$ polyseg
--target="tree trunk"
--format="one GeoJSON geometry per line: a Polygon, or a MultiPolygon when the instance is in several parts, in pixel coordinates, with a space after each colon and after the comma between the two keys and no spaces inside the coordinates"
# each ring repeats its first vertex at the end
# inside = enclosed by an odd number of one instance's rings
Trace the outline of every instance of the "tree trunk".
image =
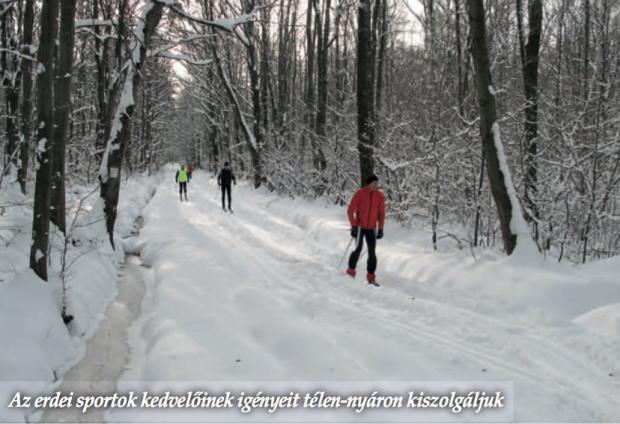
{"type": "Polygon", "coordinates": [[[53,109],[54,51],[57,29],[58,0],[48,0],[43,3],[41,14],[41,34],[37,57],[40,65],[37,75],[37,111],[38,117],[36,158],[38,165],[36,176],[33,212],[32,240],[30,254],[30,266],[41,279],[47,281],[47,268],[50,214],[50,188],[51,166],[53,142],[53,109]]]}
{"type": "MultiPolygon", "coordinates": [[[[520,34],[523,80],[526,103],[525,110],[525,121],[524,125],[526,154],[525,191],[524,200],[529,210],[526,215],[533,223],[535,231],[535,240],[538,240],[538,226],[539,212],[536,200],[537,196],[537,166],[536,159],[537,153],[538,113],[538,71],[540,40],[542,25],[543,9],[541,0],[531,0],[529,10],[529,28],[526,45],[522,44],[524,36],[520,34]]],[[[520,7],[521,0],[519,0],[516,4],[520,7]]],[[[522,25],[520,25],[520,33],[522,30],[522,25]]]]}
{"type": "Polygon", "coordinates": [[[491,190],[495,201],[499,217],[503,242],[506,253],[510,255],[516,246],[517,236],[512,232],[510,224],[512,217],[512,205],[507,190],[507,185],[500,167],[497,147],[494,138],[493,126],[496,122],[496,108],[494,95],[490,92],[492,85],[490,70],[489,55],[487,46],[485,16],[483,4],[483,0],[468,0],[468,4],[471,33],[471,46],[476,76],[476,84],[480,117],[480,132],[491,190]]]}
{"type": "Polygon", "coordinates": [[[141,18],[144,23],[141,34],[137,34],[138,39],[131,48],[132,55],[126,63],[128,69],[125,80],[120,101],[115,115],[111,133],[102,161],[99,176],[101,186],[100,195],[104,202],[104,210],[106,221],[106,227],[111,244],[114,248],[113,232],[117,213],[117,208],[120,186],[120,176],[121,168],[126,149],[131,137],[131,122],[135,105],[135,100],[141,81],[141,72],[151,38],[154,33],[161,18],[164,4],[153,0],[148,0],[144,7],[145,15],[141,18]]]}
{"type": "Polygon", "coordinates": [[[287,1],[286,7],[284,7],[284,0],[280,0],[279,7],[278,44],[278,61],[277,66],[278,84],[277,110],[278,114],[275,118],[275,123],[278,128],[279,133],[282,135],[285,129],[285,124],[287,119],[288,107],[288,100],[289,83],[290,79],[289,74],[289,56],[291,33],[289,22],[290,12],[292,0],[287,1]]]}
{"type": "Polygon", "coordinates": [[[587,102],[589,97],[589,66],[590,32],[590,0],[584,0],[584,46],[583,50],[584,54],[583,65],[583,90],[584,102],[587,102]]]}
{"type": "MultiPolygon", "coordinates": [[[[327,76],[328,70],[328,56],[329,38],[330,16],[330,0],[325,1],[322,23],[322,32],[320,27],[317,27],[318,36],[317,57],[317,96],[316,135],[317,143],[316,147],[317,163],[317,169],[320,173],[325,170],[327,166],[327,161],[323,150],[326,143],[327,107],[328,101],[328,80],[327,76]]],[[[318,191],[322,192],[323,188],[318,191]]]]}
{"type": "MultiPolygon", "coordinates": [[[[260,10],[261,16],[260,47],[259,51],[260,57],[259,61],[260,83],[260,98],[261,102],[260,106],[261,114],[260,118],[262,131],[265,136],[263,140],[264,144],[268,139],[271,125],[269,113],[270,99],[273,99],[273,93],[270,93],[270,79],[271,75],[270,58],[270,45],[271,47],[269,24],[271,13],[270,7],[265,7],[260,10]]],[[[262,148],[264,150],[268,148],[265,144],[262,148]]]]}
{"type": "Polygon", "coordinates": [[[61,0],[61,7],[59,49],[59,57],[56,74],[57,75],[54,100],[55,107],[54,116],[55,125],[53,135],[53,160],[51,202],[53,209],[51,215],[51,221],[66,235],[65,208],[65,150],[71,105],[71,97],[74,39],[74,29],[76,0],[61,0]]]}
{"type": "Polygon", "coordinates": [[[373,50],[371,36],[371,11],[370,0],[360,0],[358,11],[357,69],[357,106],[358,146],[361,182],[364,184],[366,178],[374,172],[374,158],[373,158],[375,143],[374,110],[373,106],[374,102],[374,86],[372,78],[373,50]]]}
{"type": "Polygon", "coordinates": [[[376,85],[375,108],[375,113],[380,115],[380,112],[382,108],[382,101],[384,78],[385,61],[387,49],[388,33],[387,4],[387,0],[382,0],[379,12],[381,14],[376,18],[380,20],[378,27],[379,32],[377,36],[378,40],[378,51],[376,67],[376,85]]]}
{"type": "MultiPolygon", "coordinates": [[[[255,139],[255,149],[251,149],[251,158],[254,175],[253,177],[254,183],[254,188],[260,187],[262,180],[262,163],[260,153],[263,147],[265,134],[261,125],[261,95],[266,95],[266,93],[261,94],[260,87],[260,77],[258,71],[257,55],[255,46],[253,22],[249,22],[244,25],[245,34],[248,40],[246,47],[248,66],[248,70],[250,78],[253,115],[253,131],[255,139]]],[[[254,8],[253,0],[247,3],[246,8],[246,13],[250,13],[254,8]]]]}
{"type": "Polygon", "coordinates": [[[254,169],[254,183],[256,187],[260,186],[261,177],[260,174],[260,151],[253,132],[249,127],[242,112],[241,107],[238,101],[233,88],[217,52],[217,46],[211,42],[212,53],[216,68],[231,103],[233,104],[235,117],[245,136],[250,153],[251,159],[254,169]]]}
{"type": "MultiPolygon", "coordinates": [[[[311,131],[313,127],[314,117],[314,64],[316,31],[312,31],[312,12],[316,0],[308,0],[307,16],[306,23],[306,56],[307,54],[306,66],[305,103],[306,109],[306,136],[301,138],[304,140],[309,136],[311,146],[313,163],[316,163],[316,141],[314,136],[311,131]]],[[[305,156],[304,148],[302,140],[302,147],[301,158],[305,156]]]]}
{"type": "Polygon", "coordinates": [[[2,44],[3,48],[2,55],[2,86],[5,90],[6,122],[5,169],[8,174],[13,168],[18,166],[18,148],[19,140],[17,114],[19,107],[19,73],[17,55],[9,55],[9,52],[17,49],[17,43],[15,35],[14,18],[14,4],[7,4],[5,8],[2,19],[2,44]]]}
{"type": "Polygon", "coordinates": [[[460,20],[461,22],[460,0],[454,0],[455,4],[455,28],[456,50],[457,74],[457,99],[459,115],[464,118],[464,95],[465,97],[463,79],[463,66],[461,36],[461,27],[460,20]]]}
{"type": "MultiPolygon", "coordinates": [[[[94,27],[95,36],[94,40],[95,48],[95,58],[97,74],[97,113],[95,153],[97,160],[102,161],[105,145],[107,132],[106,128],[109,127],[108,106],[108,102],[114,100],[107,97],[108,71],[108,37],[103,42],[100,38],[101,35],[99,26],[94,27]]],[[[100,0],[93,0],[93,10],[92,19],[99,19],[99,4],[100,0]]]]}
{"type": "MultiPolygon", "coordinates": [[[[21,128],[20,160],[18,170],[18,179],[22,193],[26,194],[26,187],[30,145],[31,141],[32,131],[31,121],[32,117],[32,61],[25,58],[22,61],[22,83],[21,128]]],[[[23,15],[23,41],[21,50],[22,54],[30,56],[32,55],[33,28],[34,24],[34,0],[26,0],[23,15]]]]}

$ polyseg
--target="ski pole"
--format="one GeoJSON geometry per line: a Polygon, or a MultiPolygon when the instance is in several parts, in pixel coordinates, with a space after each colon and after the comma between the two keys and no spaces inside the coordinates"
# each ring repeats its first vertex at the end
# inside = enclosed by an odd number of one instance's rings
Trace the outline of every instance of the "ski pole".
{"type": "Polygon", "coordinates": [[[351,238],[341,259],[339,263],[337,268],[340,269],[341,266],[347,253],[350,248],[351,244],[354,239],[355,238],[351,238]]]}

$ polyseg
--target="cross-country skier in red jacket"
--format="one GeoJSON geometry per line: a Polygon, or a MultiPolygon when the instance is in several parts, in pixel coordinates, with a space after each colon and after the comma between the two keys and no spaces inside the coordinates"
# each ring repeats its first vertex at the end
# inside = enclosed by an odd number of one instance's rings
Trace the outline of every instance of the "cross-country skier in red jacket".
{"type": "Polygon", "coordinates": [[[351,236],[357,240],[356,248],[349,257],[349,263],[346,273],[354,278],[356,273],[355,269],[363,246],[363,241],[365,237],[368,248],[367,273],[367,280],[369,284],[379,286],[375,278],[375,272],[377,265],[377,260],[375,252],[376,240],[383,238],[383,232],[385,213],[385,203],[383,194],[378,189],[378,179],[375,175],[371,175],[366,180],[366,185],[355,193],[349,205],[347,212],[349,221],[351,225],[351,236]]]}

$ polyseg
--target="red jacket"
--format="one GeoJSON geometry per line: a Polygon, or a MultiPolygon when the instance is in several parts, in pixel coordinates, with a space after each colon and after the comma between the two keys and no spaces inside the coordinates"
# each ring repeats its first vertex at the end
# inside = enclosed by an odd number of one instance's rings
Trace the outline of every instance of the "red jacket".
{"type": "Polygon", "coordinates": [[[385,210],[385,203],[383,194],[377,190],[372,190],[367,186],[358,190],[354,195],[349,205],[347,212],[349,221],[352,227],[360,227],[364,229],[374,229],[377,227],[382,230],[384,226],[385,210]]]}

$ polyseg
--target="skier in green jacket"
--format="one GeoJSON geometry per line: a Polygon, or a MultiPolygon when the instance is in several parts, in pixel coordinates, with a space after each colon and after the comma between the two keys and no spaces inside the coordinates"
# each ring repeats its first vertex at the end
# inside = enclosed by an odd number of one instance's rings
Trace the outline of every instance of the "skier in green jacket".
{"type": "Polygon", "coordinates": [[[181,167],[176,173],[175,180],[179,185],[179,192],[180,200],[183,201],[183,193],[185,196],[185,201],[187,201],[187,190],[188,174],[186,169],[184,165],[181,165],[181,167]]]}

